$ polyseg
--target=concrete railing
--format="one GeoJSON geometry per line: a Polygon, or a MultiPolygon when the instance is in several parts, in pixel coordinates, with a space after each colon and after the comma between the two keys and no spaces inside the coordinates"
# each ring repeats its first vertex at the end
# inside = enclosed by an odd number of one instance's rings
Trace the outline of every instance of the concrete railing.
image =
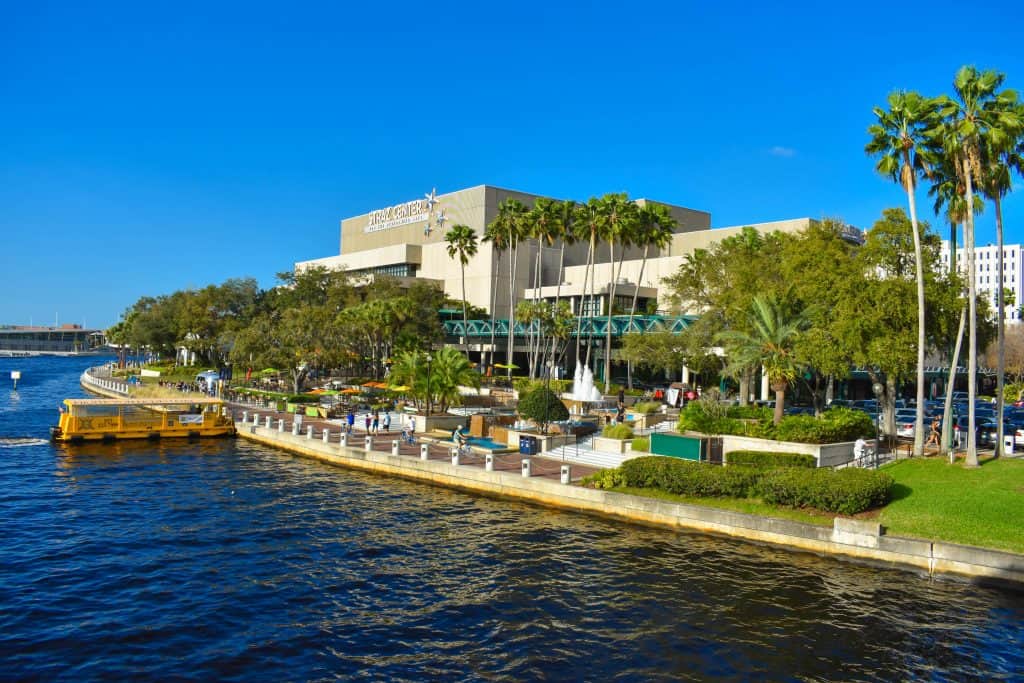
{"type": "Polygon", "coordinates": [[[115,394],[119,396],[129,396],[129,386],[127,382],[116,379],[99,377],[92,373],[97,368],[88,368],[82,375],[80,381],[83,386],[88,389],[92,389],[99,393],[115,394]]]}

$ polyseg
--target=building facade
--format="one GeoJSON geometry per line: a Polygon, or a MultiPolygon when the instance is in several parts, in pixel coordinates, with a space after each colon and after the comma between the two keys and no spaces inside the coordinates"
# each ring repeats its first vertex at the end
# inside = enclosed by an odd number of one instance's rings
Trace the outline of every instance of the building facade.
{"type": "MultiPolygon", "coordinates": [[[[483,185],[445,194],[430,193],[425,196],[340,221],[339,254],[295,263],[296,273],[316,266],[368,275],[383,274],[401,279],[414,278],[435,282],[453,299],[462,298],[462,272],[458,260],[448,257],[444,235],[456,223],[471,227],[480,241],[488,225],[498,217],[499,205],[507,199],[516,199],[529,208],[540,195],[483,185]]],[[[478,252],[465,268],[467,302],[505,319],[514,301],[539,298],[568,300],[575,314],[599,314],[585,309],[584,284],[588,247],[587,243],[565,244],[557,241],[549,245],[526,239],[516,250],[515,278],[510,288],[510,251],[497,251],[491,243],[479,241],[478,252]]],[[[665,249],[651,249],[646,264],[642,264],[642,248],[627,248],[619,273],[619,263],[612,265],[606,244],[599,245],[592,277],[596,285],[594,308],[605,312],[612,267],[617,269],[616,298],[632,299],[636,287],[643,302],[653,301],[661,309],[660,280],[678,269],[686,255],[740,231],[745,225],[711,229],[711,213],[660,202],[668,208],[677,222],[674,238],[665,249]]],[[[796,232],[812,224],[810,218],[749,225],[760,232],[796,232]]],[[[652,200],[638,199],[640,205],[652,200]]]]}
{"type": "MultiPolygon", "coordinates": [[[[1021,293],[1021,283],[1024,278],[1024,246],[1017,244],[1003,246],[1003,289],[1012,296],[1013,305],[1008,297],[1004,302],[1004,320],[1008,323],[1021,323],[1020,309],[1022,304],[1021,293]]],[[[999,251],[997,245],[975,246],[975,284],[978,292],[985,292],[993,311],[997,309],[996,294],[998,287],[998,259],[999,251]]],[[[951,246],[949,240],[943,240],[940,257],[943,268],[949,268],[951,255],[951,246]]],[[[958,271],[965,274],[966,268],[965,249],[961,246],[956,249],[956,262],[958,271]]]]}

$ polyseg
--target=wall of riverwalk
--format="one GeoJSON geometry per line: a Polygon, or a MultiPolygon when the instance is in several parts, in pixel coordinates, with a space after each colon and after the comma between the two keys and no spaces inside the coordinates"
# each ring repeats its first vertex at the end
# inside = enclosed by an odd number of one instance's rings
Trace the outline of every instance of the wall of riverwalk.
{"type": "Polygon", "coordinates": [[[491,495],[507,497],[640,523],[723,535],[745,540],[936,575],[957,575],[975,580],[1024,585],[1024,555],[908,538],[887,536],[880,524],[838,517],[831,526],[819,526],[588,488],[537,477],[524,476],[518,471],[490,471],[477,467],[455,465],[447,461],[429,460],[325,442],[263,426],[239,422],[236,426],[240,437],[341,466],[389,475],[398,476],[491,495]]]}

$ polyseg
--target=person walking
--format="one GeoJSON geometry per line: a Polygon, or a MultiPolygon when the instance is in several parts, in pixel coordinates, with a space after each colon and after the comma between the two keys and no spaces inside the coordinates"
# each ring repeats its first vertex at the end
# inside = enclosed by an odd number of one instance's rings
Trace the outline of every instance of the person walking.
{"type": "Polygon", "coordinates": [[[379,412],[375,410],[372,417],[372,421],[371,425],[372,433],[375,434],[379,433],[379,412]]]}
{"type": "Polygon", "coordinates": [[[389,412],[386,411],[383,420],[383,430],[385,433],[389,433],[390,426],[391,420],[389,412]]]}
{"type": "Polygon", "coordinates": [[[940,445],[941,422],[940,418],[936,416],[933,420],[930,426],[930,433],[924,447],[934,444],[937,449],[940,445]]]}
{"type": "Polygon", "coordinates": [[[370,434],[371,425],[372,419],[371,414],[368,412],[365,416],[364,420],[365,430],[366,434],[370,434]]]}
{"type": "Polygon", "coordinates": [[[350,435],[353,431],[355,416],[353,410],[349,409],[346,416],[347,427],[347,431],[350,435]]]}

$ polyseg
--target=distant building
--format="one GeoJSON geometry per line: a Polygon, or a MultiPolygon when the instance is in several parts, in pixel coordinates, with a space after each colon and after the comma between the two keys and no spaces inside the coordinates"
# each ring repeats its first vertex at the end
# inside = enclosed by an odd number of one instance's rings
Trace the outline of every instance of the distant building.
{"type": "MultiPolygon", "coordinates": [[[[677,224],[674,237],[665,249],[651,248],[641,278],[642,247],[628,247],[619,272],[620,251],[616,248],[614,265],[610,261],[607,242],[598,244],[595,268],[583,290],[589,244],[585,242],[564,245],[564,272],[560,267],[563,254],[561,241],[540,245],[533,239],[519,243],[516,280],[509,288],[509,251],[498,252],[490,242],[479,242],[478,252],[465,268],[466,294],[469,304],[494,313],[498,327],[507,323],[512,302],[526,299],[567,300],[576,316],[605,316],[608,311],[609,286],[613,265],[618,275],[612,312],[627,313],[637,292],[639,313],[666,309],[662,279],[676,272],[687,255],[737,233],[749,226],[762,233],[777,231],[795,233],[805,229],[816,221],[805,218],[711,229],[711,213],[657,201],[669,209],[677,224]],[[595,282],[593,303],[589,300],[590,280],[595,282]]],[[[488,225],[498,217],[500,203],[512,197],[530,209],[539,195],[483,185],[444,194],[429,193],[423,197],[341,220],[339,254],[295,263],[296,273],[315,267],[345,270],[367,276],[388,275],[408,282],[414,279],[436,283],[452,300],[462,298],[462,276],[459,261],[448,257],[444,235],[455,224],[468,225],[481,239],[488,225]]],[[[490,346],[489,320],[475,326],[471,320],[469,335],[471,352],[483,354],[490,346]]],[[[462,330],[461,316],[447,324],[451,343],[457,343],[462,330]]],[[[863,232],[849,226],[843,237],[854,243],[863,243],[863,232]]],[[[516,353],[526,350],[526,340],[516,341],[516,353]]],[[[506,341],[498,339],[496,348],[504,350],[506,341]]],[[[653,200],[636,199],[642,205],[653,200]]],[[[576,359],[566,359],[571,368],[576,359]]]]}
{"type": "Polygon", "coordinates": [[[0,357],[19,357],[43,355],[92,355],[108,352],[103,330],[88,329],[76,324],[67,324],[56,327],[42,326],[7,325],[0,326],[0,357]]]}
{"type": "MultiPolygon", "coordinates": [[[[1003,288],[1012,293],[1014,302],[1012,306],[1004,301],[1005,311],[1004,320],[1009,323],[1017,323],[1021,322],[1020,311],[1022,303],[1021,294],[1021,283],[1024,278],[1024,246],[1017,244],[1003,246],[1003,288]]],[[[975,247],[975,283],[977,290],[986,292],[993,311],[996,311],[996,301],[998,265],[998,247],[993,245],[975,247]]],[[[943,239],[940,256],[943,267],[948,268],[950,261],[950,242],[943,239]]],[[[965,249],[959,244],[956,251],[957,268],[962,273],[966,271],[965,249]]]]}

